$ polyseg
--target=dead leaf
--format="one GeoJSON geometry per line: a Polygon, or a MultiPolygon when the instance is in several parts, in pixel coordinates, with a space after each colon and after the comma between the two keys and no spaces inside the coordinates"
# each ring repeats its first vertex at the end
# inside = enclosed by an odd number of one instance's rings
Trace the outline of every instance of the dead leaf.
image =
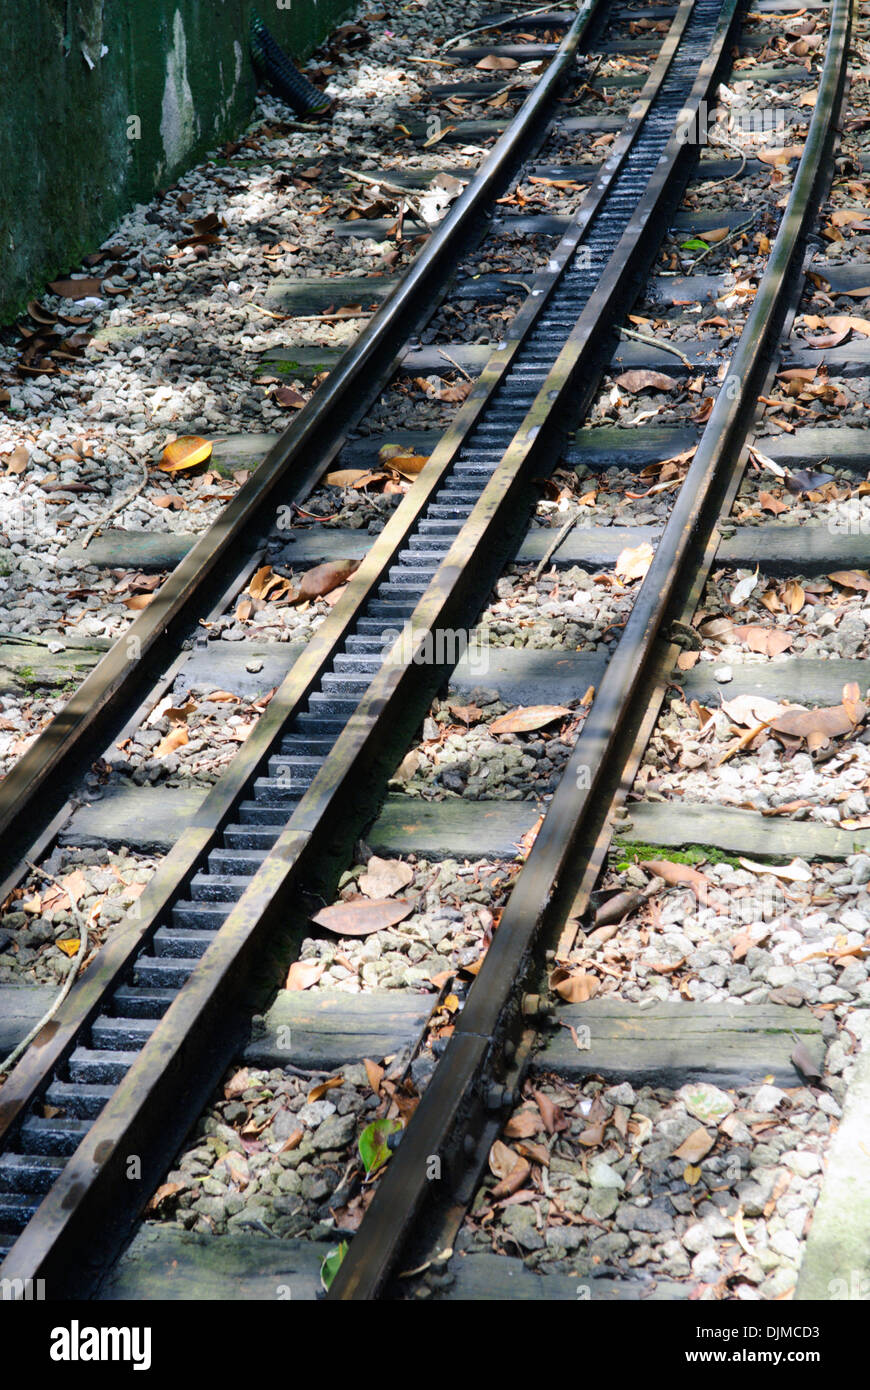
{"type": "Polygon", "coordinates": [[[541,729],[552,723],[569,715],[571,711],[566,707],[561,706],[541,705],[542,706],[520,707],[497,718],[489,725],[489,731],[494,734],[505,734],[529,732],[541,729]]]}
{"type": "Polygon", "coordinates": [[[30,459],[30,455],[28,449],[23,445],[19,445],[7,455],[4,455],[4,461],[6,465],[6,471],[7,475],[21,475],[26,469],[30,459]]]}
{"type": "Polygon", "coordinates": [[[617,578],[628,581],[643,579],[647,573],[654,557],[653,545],[645,541],[635,548],[626,548],[621,551],[617,559],[614,572],[617,578]]]}
{"type": "Polygon", "coordinates": [[[531,1172],[531,1166],[528,1161],[516,1155],[517,1162],[511,1171],[497,1183],[490,1193],[491,1199],[498,1200],[508,1197],[517,1192],[523,1187],[531,1172]]]}
{"type": "Polygon", "coordinates": [[[309,1092],[307,1096],[307,1103],[311,1104],[322,1098],[329,1090],[342,1086],[344,1083],[344,1076],[338,1076],[326,1080],[314,1086],[309,1092]]]}
{"type": "Polygon", "coordinates": [[[379,1096],[381,1083],[385,1074],[384,1068],[378,1065],[372,1059],[364,1058],[363,1062],[370,1087],[375,1094],[379,1096]]]}
{"type": "Polygon", "coordinates": [[[164,758],[189,741],[188,731],[185,723],[180,722],[175,724],[153,750],[152,756],[156,758],[164,758]]]}
{"type": "Polygon", "coordinates": [[[389,899],[413,882],[414,870],[400,860],[381,859],[374,855],[370,858],[365,872],[358,880],[358,886],[363,894],[370,899],[389,899]]]}
{"type": "MultiPolygon", "coordinates": [[[[395,445],[384,445],[379,451],[379,459],[384,467],[400,474],[408,479],[412,479],[420,473],[428,461],[428,456],[410,453],[395,445]]],[[[442,399],[448,399],[443,393],[439,393],[442,399]]]]}
{"type": "Polygon", "coordinates": [[[774,732],[806,740],[811,751],[825,747],[831,739],[849,732],[866,717],[868,707],[859,700],[850,697],[848,707],[842,703],[837,706],[804,709],[796,706],[787,709],[769,724],[774,732]]]}
{"type": "Polygon", "coordinates": [[[77,300],[101,295],[102,280],[96,278],[78,278],[74,279],[62,279],[49,283],[49,288],[54,294],[67,299],[77,300]]]}
{"type": "Polygon", "coordinates": [[[598,992],[599,984],[597,977],[583,970],[571,972],[563,967],[558,967],[551,972],[549,983],[551,989],[567,1002],[572,1003],[586,1002],[598,992]]]}
{"type": "Polygon", "coordinates": [[[506,1137],[514,1139],[528,1139],[538,1133],[542,1126],[540,1114],[536,1115],[531,1109],[523,1109],[511,1116],[504,1126],[504,1133],[506,1137]]]}
{"type": "Polygon", "coordinates": [[[284,385],[279,387],[272,395],[272,399],[281,407],[295,409],[300,409],[306,405],[306,400],[299,392],[290,387],[284,385]]]}
{"type": "Polygon", "coordinates": [[[754,574],[751,574],[745,577],[736,584],[731,594],[730,599],[731,604],[736,607],[744,603],[758,584],[759,572],[757,568],[754,574]]]}
{"type": "Polygon", "coordinates": [[[594,1147],[602,1143],[604,1140],[606,1129],[606,1123],[603,1119],[589,1126],[579,1133],[577,1137],[577,1142],[587,1147],[594,1147]]]}
{"type": "Polygon", "coordinates": [[[168,444],[164,449],[157,469],[171,473],[194,468],[211,457],[214,445],[199,436],[183,436],[168,444]]]}
{"type": "Polygon", "coordinates": [[[353,468],[334,471],[325,475],[323,480],[326,485],[344,488],[364,489],[376,481],[386,479],[386,474],[380,471],[353,468]]]}
{"type": "Polygon", "coordinates": [[[797,860],[793,860],[791,864],[786,866],[780,866],[758,863],[747,858],[739,857],[739,863],[745,868],[753,872],[771,875],[789,882],[810,882],[813,874],[804,866],[799,864],[797,860]]]}
{"type": "Polygon", "coordinates": [[[452,715],[463,722],[467,726],[474,722],[476,722],[482,717],[482,710],[477,705],[471,704],[465,705],[449,704],[448,707],[452,715]]]}
{"type": "Polygon", "coordinates": [[[134,595],[126,599],[122,600],[123,605],[130,611],[142,611],[151,604],[155,596],[154,592],[134,595]]]}
{"type": "Polygon", "coordinates": [[[789,509],[788,504],[767,491],[760,491],[758,499],[762,509],[777,515],[789,509]]]}
{"type": "Polygon", "coordinates": [[[710,1152],[716,1141],[715,1135],[711,1135],[704,1127],[699,1127],[692,1132],[673,1153],[673,1156],[693,1165],[697,1164],[710,1152]]]}
{"type": "Polygon", "coordinates": [[[322,909],[313,916],[312,920],[325,929],[342,936],[365,936],[379,930],[384,930],[402,921],[414,911],[414,904],[403,900],[388,899],[373,901],[360,898],[340,903],[322,909]]]}
{"type": "Polygon", "coordinates": [[[302,576],[296,596],[297,601],[323,596],[346,582],[359,566],[360,560],[335,560],[319,565],[308,571],[302,576]]]}
{"type": "Polygon", "coordinates": [[[148,1202],[145,1209],[146,1213],[156,1212],[162,1205],[172,1197],[185,1190],[187,1183],[170,1182],[160,1185],[148,1202]]]}
{"type": "Polygon", "coordinates": [[[688,865],[665,861],[642,861],[639,866],[651,875],[662,878],[666,883],[672,886],[688,885],[695,894],[699,904],[706,907],[709,882],[702,873],[688,865]]]}
{"type": "Polygon", "coordinates": [[[66,939],[57,940],[55,944],[65,955],[71,959],[77,955],[80,945],[80,938],[64,938],[66,939]]]}
{"type": "Polygon", "coordinates": [[[748,728],[768,723],[783,713],[786,707],[782,704],[762,696],[744,695],[722,702],[721,709],[734,724],[748,728]]]}
{"type": "Polygon", "coordinates": [[[550,1134],[560,1133],[569,1128],[569,1123],[560,1108],[543,1093],[538,1091],[533,1091],[533,1096],[541,1115],[545,1130],[550,1134]]]}
{"type": "Polygon", "coordinates": [[[752,651],[773,657],[788,649],[792,644],[793,638],[790,633],[774,628],[768,628],[761,625],[734,626],[733,634],[736,639],[747,646],[752,651]]]}
{"type": "Polygon", "coordinates": [[[303,991],[317,983],[326,967],[326,962],[322,960],[295,961],[290,967],[287,975],[284,988],[289,991],[303,991]]]}
{"type": "Polygon", "coordinates": [[[858,591],[870,592],[870,574],[866,571],[850,570],[829,573],[827,577],[832,581],[846,588],[858,591]]]}
{"type": "Polygon", "coordinates": [[[801,157],[803,150],[803,145],[792,145],[784,148],[766,149],[758,151],[756,157],[763,162],[773,166],[788,164],[792,159],[801,157]]]}
{"type": "Polygon", "coordinates": [[[519,65],[517,60],[509,57],[493,54],[488,54],[476,63],[475,67],[480,70],[487,71],[507,71],[516,69],[519,65]]]}
{"type": "Polygon", "coordinates": [[[667,392],[678,388],[681,384],[679,380],[663,373],[651,370],[638,369],[626,371],[616,378],[616,385],[633,394],[637,394],[646,389],[652,389],[667,392]]]}

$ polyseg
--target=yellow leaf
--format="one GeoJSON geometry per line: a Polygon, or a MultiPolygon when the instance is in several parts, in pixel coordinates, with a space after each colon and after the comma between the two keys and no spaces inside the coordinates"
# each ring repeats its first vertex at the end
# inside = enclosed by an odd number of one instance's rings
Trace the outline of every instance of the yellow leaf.
{"type": "Polygon", "coordinates": [[[80,945],[80,938],[69,938],[56,941],[56,945],[71,959],[77,955],[80,945]]]}
{"type": "Polygon", "coordinates": [[[161,471],[172,472],[190,469],[204,462],[212,455],[213,447],[211,443],[198,436],[182,436],[165,447],[158,467],[161,471]]]}
{"type": "Polygon", "coordinates": [[[683,1179],[688,1186],[693,1186],[700,1180],[702,1169],[698,1166],[688,1164],[684,1170],[683,1175],[683,1179]]]}

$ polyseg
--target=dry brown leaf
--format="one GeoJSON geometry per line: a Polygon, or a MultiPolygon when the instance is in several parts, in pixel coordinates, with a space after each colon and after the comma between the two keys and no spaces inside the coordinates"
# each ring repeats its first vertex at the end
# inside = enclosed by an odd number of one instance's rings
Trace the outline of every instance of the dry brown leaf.
{"type": "Polygon", "coordinates": [[[532,1109],[523,1109],[511,1116],[504,1126],[504,1133],[506,1137],[513,1139],[526,1139],[530,1138],[539,1132],[542,1126],[542,1122],[539,1112],[537,1115],[532,1109]]]}
{"type": "Polygon", "coordinates": [[[551,989],[567,1002],[572,1003],[579,1003],[588,1001],[598,992],[599,982],[596,976],[582,970],[571,972],[563,967],[558,967],[551,972],[549,983],[551,989]]]}
{"type": "Polygon", "coordinates": [[[173,725],[169,732],[159,742],[153,750],[152,756],[156,758],[164,758],[189,741],[189,737],[186,724],[180,722],[173,725]]]}
{"type": "Polygon", "coordinates": [[[146,1213],[156,1212],[162,1205],[172,1197],[187,1189],[187,1183],[169,1182],[159,1186],[144,1208],[146,1213]]]}
{"type": "Polygon", "coordinates": [[[385,479],[387,475],[383,472],[352,468],[334,471],[327,474],[323,480],[325,484],[342,488],[352,487],[358,489],[363,489],[375,481],[385,479]]]}
{"type": "Polygon", "coordinates": [[[648,571],[654,556],[653,546],[648,542],[643,542],[637,547],[623,549],[617,559],[614,572],[617,578],[628,581],[643,579],[648,571]]]}
{"type": "Polygon", "coordinates": [[[776,515],[788,510],[789,504],[766,491],[759,491],[759,504],[763,510],[767,510],[776,515]]]}
{"type": "Polygon", "coordinates": [[[545,1130],[550,1134],[562,1132],[569,1127],[569,1123],[560,1108],[543,1093],[539,1091],[533,1091],[533,1097],[541,1114],[545,1130]]]}
{"type": "Polygon", "coordinates": [[[803,709],[798,707],[787,709],[769,724],[774,732],[806,740],[811,750],[825,747],[830,740],[849,732],[866,717],[867,706],[859,700],[850,698],[848,707],[842,703],[836,706],[803,709]]]}
{"type": "Polygon", "coordinates": [[[488,54],[476,63],[475,67],[480,70],[487,71],[508,71],[516,69],[519,65],[517,60],[509,57],[493,54],[488,54]]]}
{"type": "Polygon", "coordinates": [[[305,406],[306,402],[305,398],[297,391],[290,387],[284,385],[279,387],[273,394],[272,399],[281,407],[293,409],[300,409],[305,406]]]}
{"type": "Polygon", "coordinates": [[[702,873],[688,865],[664,861],[642,861],[639,867],[654,876],[662,878],[670,886],[690,886],[701,906],[706,906],[709,882],[702,873]]]}
{"type": "Polygon", "coordinates": [[[315,1085],[309,1092],[307,1096],[307,1103],[311,1104],[322,1098],[330,1090],[344,1085],[344,1076],[333,1077],[315,1085]]]}
{"type": "Polygon", "coordinates": [[[519,1157],[513,1149],[500,1140],[496,1140],[491,1147],[488,1159],[489,1168],[494,1177],[501,1179],[508,1175],[517,1165],[519,1161],[519,1157]]]}
{"type": "Polygon", "coordinates": [[[311,918],[315,923],[340,936],[365,936],[379,930],[385,930],[403,920],[413,912],[415,904],[402,900],[389,899],[374,901],[358,898],[321,909],[311,918]]]}
{"type": "Polygon", "coordinates": [[[325,960],[310,961],[295,961],[289,968],[284,988],[289,991],[303,991],[313,986],[321,977],[326,967],[325,960]]]}
{"type": "Polygon", "coordinates": [[[681,384],[679,380],[668,375],[654,370],[638,369],[624,372],[616,378],[616,384],[631,394],[637,394],[646,389],[653,389],[667,392],[678,388],[681,384]]]}
{"type": "Polygon", "coordinates": [[[240,1097],[251,1084],[249,1069],[245,1067],[236,1072],[224,1086],[224,1096],[225,1100],[231,1100],[240,1097]]]}
{"type": "Polygon", "coordinates": [[[517,1163],[509,1173],[497,1183],[490,1193],[491,1199],[498,1200],[508,1197],[517,1192],[523,1187],[531,1172],[531,1167],[528,1161],[517,1155],[517,1163]]]}
{"type": "Polygon", "coordinates": [[[391,456],[385,462],[385,467],[410,480],[417,476],[425,466],[428,461],[428,456],[400,452],[391,456]]]}
{"type": "Polygon", "coordinates": [[[2,456],[6,466],[6,471],[7,475],[21,475],[26,469],[29,462],[30,456],[28,449],[23,445],[19,445],[7,455],[2,456]]]}
{"type": "Polygon", "coordinates": [[[507,734],[537,731],[558,720],[568,716],[571,712],[567,707],[547,705],[520,707],[497,718],[489,725],[489,732],[495,734],[507,734]]]}
{"type": "Polygon", "coordinates": [[[842,696],[843,707],[853,723],[857,724],[863,716],[862,712],[863,708],[860,699],[860,691],[857,682],[849,682],[843,687],[842,696]]]}
{"type": "Polygon", "coordinates": [[[375,1063],[372,1059],[364,1058],[363,1062],[370,1087],[376,1095],[380,1094],[381,1083],[385,1074],[384,1068],[375,1063]]]}
{"type": "Polygon", "coordinates": [[[48,287],[52,292],[60,297],[77,300],[101,295],[102,281],[97,278],[87,277],[89,278],[63,279],[50,282],[48,287]]]}
{"type": "Polygon", "coordinates": [[[790,633],[774,628],[768,628],[761,625],[752,624],[743,626],[735,626],[732,633],[736,639],[747,646],[750,650],[770,656],[775,656],[788,649],[792,644],[793,638],[790,633]]]}
{"type": "Polygon", "coordinates": [[[716,1141],[715,1135],[711,1135],[704,1127],[698,1127],[673,1152],[673,1156],[693,1165],[697,1164],[710,1152],[716,1141]]]}
{"type": "Polygon", "coordinates": [[[803,151],[803,144],[779,148],[759,150],[756,157],[763,162],[770,165],[787,164],[794,158],[799,158],[803,151]]]}
{"type": "Polygon", "coordinates": [[[767,723],[784,713],[786,706],[762,696],[742,695],[721,703],[721,709],[734,724],[748,728],[767,723]]]}
{"type": "Polygon", "coordinates": [[[301,578],[295,602],[323,596],[346,582],[359,566],[359,560],[335,560],[317,566],[306,572],[301,578]]]}
{"type": "Polygon", "coordinates": [[[371,899],[387,899],[392,897],[411,883],[414,877],[414,870],[408,865],[399,860],[382,859],[374,855],[370,858],[365,872],[358,880],[358,887],[365,896],[371,899]]]}
{"type": "Polygon", "coordinates": [[[870,592],[870,572],[857,570],[845,570],[831,573],[827,576],[830,580],[846,588],[864,592],[870,592]]]}

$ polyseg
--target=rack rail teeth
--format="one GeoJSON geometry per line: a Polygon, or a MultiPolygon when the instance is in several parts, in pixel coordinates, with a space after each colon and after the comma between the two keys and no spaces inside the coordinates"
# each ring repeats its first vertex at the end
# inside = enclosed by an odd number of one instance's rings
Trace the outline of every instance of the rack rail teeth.
{"type": "MultiPolygon", "coordinates": [[[[482,491],[534,403],[546,375],[594,291],[660,159],[707,50],[706,40],[721,9],[720,0],[696,0],[681,42],[640,129],[601,207],[593,216],[583,238],[584,255],[569,262],[516,354],[509,372],[487,403],[486,411],[460,447],[443,486],[434,495],[321,680],[303,711],[290,722],[275,753],[239,800],[235,817],[186,885],[187,897],[179,898],[133,964],[126,984],[115,989],[104,1013],[94,1020],[48,1087],[44,1100],[64,1113],[48,1120],[31,1109],[18,1129],[14,1146],[0,1156],[0,1229],[12,1234],[23,1230],[54,1181],[192,973],[323,766],[332,747],[379,668],[391,634],[406,621],[433,578],[447,548],[465,525],[482,491]]],[[[500,1087],[498,1106],[509,1103],[500,1087]]]]}

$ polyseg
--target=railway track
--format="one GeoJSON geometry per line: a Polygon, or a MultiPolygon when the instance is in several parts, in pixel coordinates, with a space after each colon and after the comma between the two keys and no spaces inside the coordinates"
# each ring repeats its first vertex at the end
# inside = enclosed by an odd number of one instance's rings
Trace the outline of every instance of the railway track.
{"type": "MultiPolygon", "coordinates": [[[[480,219],[553,134],[553,102],[602,14],[588,5],[573,19],[542,17],[567,29],[557,51],[530,42],[522,54],[553,60],[543,79],[402,283],[228,509],[219,536],[208,535],[181,564],[128,634],[139,639],[137,660],[119,643],[3,784],[8,894],[79,815],[68,802],[96,753],[128,737],[165,694],[184,688],[184,656],[168,660],[198,617],[210,621],[248,592],[266,557],[275,575],[299,559],[347,562],[347,588],[289,669],[226,773],[196,810],[140,897],[138,919],[109,937],[56,1016],[9,1075],[0,1098],[0,1226],[7,1231],[4,1277],[45,1280],[50,1298],[95,1293],[222,1074],[246,1047],[252,1007],[265,1006],[298,949],[318,899],[330,901],[360,833],[381,848],[372,812],[481,616],[504,566],[532,551],[542,572],[552,559],[547,527],[523,537],[536,503],[535,479],[553,473],[613,357],[619,327],[638,297],[689,181],[700,180],[692,132],[728,68],[739,17],[734,3],[688,0],[655,16],[668,24],[645,84],[515,315],[383,531],[361,554],[347,540],[268,532],[277,508],[314,490],[436,304],[461,247],[480,235],[480,219]]],[[[831,8],[825,66],[797,171],[735,351],[676,352],[712,395],[707,420],[629,612],[584,704],[575,653],[568,673],[574,693],[569,745],[540,826],[529,824],[519,868],[469,989],[453,964],[386,1088],[374,1094],[412,1097],[409,1117],[329,1288],[330,1299],[371,1298],[415,1286],[394,1276],[420,1268],[423,1292],[451,1292],[450,1252],[474,1203],[492,1146],[517,1103],[528,1066],[546,1074],[554,1051],[545,1026],[558,996],[548,992],[547,949],[576,977],[580,928],[608,854],[617,809],[633,783],[672,679],[680,633],[697,648],[693,618],[714,563],[727,564],[727,522],[742,476],[759,395],[769,395],[783,362],[773,360],[799,306],[807,241],[829,181],[835,117],[843,90],[850,21],[848,5],[831,8]],[[425,1087],[418,1096],[413,1063],[438,1058],[425,1087]]],[[[321,993],[350,1065],[370,1055],[327,990],[321,993]]],[[[775,527],[763,527],[738,554],[741,566],[776,564],[775,527]]],[[[589,568],[600,536],[579,529],[554,535],[557,566],[575,543],[589,568]]],[[[629,359],[637,372],[657,370],[675,354],[644,335],[629,359]]],[[[293,1019],[288,1072],[317,1068],[316,1049],[293,1019]]],[[[593,1055],[549,1068],[566,1078],[603,1071],[593,1055]]],[[[466,817],[453,835],[469,856],[477,850],[477,825],[466,817]]],[[[828,545],[823,563],[839,570],[855,562],[856,550],[828,545]]],[[[419,861],[433,848],[418,824],[407,836],[419,861]]],[[[577,168],[556,163],[542,177],[570,182],[577,168]]],[[[480,818],[481,856],[488,855],[486,813],[480,818]]],[[[515,48],[500,43],[485,52],[512,58],[515,48]]],[[[789,1013],[813,1045],[816,1030],[789,1013]]],[[[588,1027],[582,1004],[572,1026],[588,1027]]]]}

